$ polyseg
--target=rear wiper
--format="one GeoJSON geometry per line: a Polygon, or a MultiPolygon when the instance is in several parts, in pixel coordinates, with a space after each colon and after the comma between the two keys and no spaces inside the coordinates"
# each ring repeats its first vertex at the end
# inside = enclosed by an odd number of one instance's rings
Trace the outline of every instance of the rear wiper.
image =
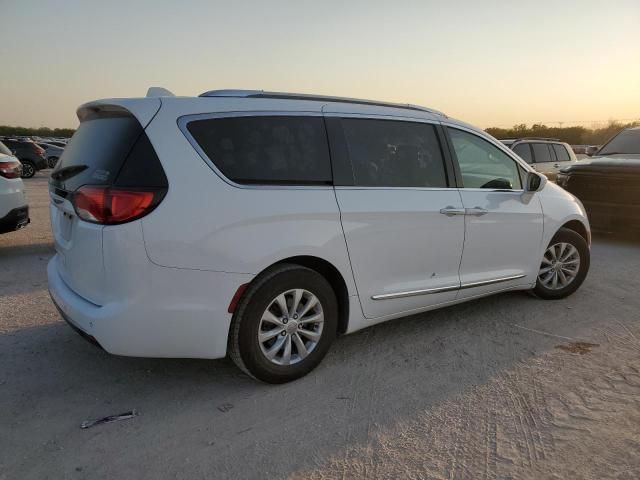
{"type": "Polygon", "coordinates": [[[62,181],[68,179],[87,169],[89,167],[86,165],[74,165],[70,166],[64,167],[56,171],[51,174],[52,179],[62,181]]]}

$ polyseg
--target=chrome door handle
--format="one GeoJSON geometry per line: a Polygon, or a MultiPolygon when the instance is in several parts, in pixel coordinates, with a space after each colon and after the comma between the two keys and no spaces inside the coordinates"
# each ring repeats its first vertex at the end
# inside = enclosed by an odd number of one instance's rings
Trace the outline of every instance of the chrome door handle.
{"type": "Polygon", "coordinates": [[[479,207],[476,207],[472,208],[467,208],[465,213],[466,215],[477,216],[481,216],[486,215],[489,211],[486,209],[479,207]]]}
{"type": "Polygon", "coordinates": [[[440,209],[440,213],[450,217],[452,216],[459,215],[465,215],[466,213],[465,209],[463,208],[456,208],[452,206],[447,206],[447,207],[440,209]]]}

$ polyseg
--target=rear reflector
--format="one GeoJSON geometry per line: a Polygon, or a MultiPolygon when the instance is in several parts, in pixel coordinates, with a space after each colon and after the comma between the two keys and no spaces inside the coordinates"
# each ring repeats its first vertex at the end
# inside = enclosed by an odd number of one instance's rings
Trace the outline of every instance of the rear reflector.
{"type": "Polygon", "coordinates": [[[249,285],[248,282],[247,284],[243,284],[239,286],[230,303],[228,309],[228,313],[234,313],[237,307],[237,305],[243,294],[249,285]]]}
{"type": "Polygon", "coordinates": [[[158,205],[166,193],[166,189],[151,189],[113,188],[106,186],[82,186],[73,194],[73,205],[78,216],[82,219],[89,222],[108,225],[125,223],[140,218],[149,213],[158,205]]]}
{"type": "Polygon", "coordinates": [[[22,164],[18,161],[6,161],[0,162],[0,176],[6,178],[11,179],[20,177],[22,173],[22,164]]]}

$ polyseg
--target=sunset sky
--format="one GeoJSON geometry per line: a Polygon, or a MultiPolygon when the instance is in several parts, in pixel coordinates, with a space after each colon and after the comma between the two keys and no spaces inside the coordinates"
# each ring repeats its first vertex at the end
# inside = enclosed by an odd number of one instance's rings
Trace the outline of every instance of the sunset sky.
{"type": "Polygon", "coordinates": [[[433,107],[482,127],[558,121],[567,123],[640,119],[640,0],[588,1],[377,1],[319,0],[225,1],[70,1],[0,0],[1,23],[0,32],[0,125],[75,127],[77,105],[96,98],[144,96],[149,86],[163,86],[178,95],[196,95],[212,88],[245,88],[325,94],[414,103],[433,107]]]}

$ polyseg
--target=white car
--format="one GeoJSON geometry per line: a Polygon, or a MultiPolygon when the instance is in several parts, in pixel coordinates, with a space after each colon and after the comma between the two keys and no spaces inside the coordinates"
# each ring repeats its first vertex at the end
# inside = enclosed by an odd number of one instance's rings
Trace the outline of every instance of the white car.
{"type": "Polygon", "coordinates": [[[29,214],[28,207],[24,191],[24,185],[21,178],[22,172],[22,166],[20,162],[4,144],[0,141],[0,234],[14,231],[24,227],[29,223],[29,214]]]}
{"type": "Polygon", "coordinates": [[[80,333],[111,353],[126,356],[220,358],[228,354],[243,371],[265,382],[285,382],[306,374],[320,362],[335,337],[389,320],[509,290],[531,290],[542,299],[562,298],[574,292],[586,277],[590,259],[590,229],[582,204],[571,195],[545,179],[503,144],[482,131],[429,108],[342,98],[239,90],[210,91],[197,97],[174,97],[164,89],[150,89],[147,98],[99,100],[79,107],[80,125],[50,178],[51,220],[57,253],[48,265],[49,290],[63,317],[80,333]]]}

